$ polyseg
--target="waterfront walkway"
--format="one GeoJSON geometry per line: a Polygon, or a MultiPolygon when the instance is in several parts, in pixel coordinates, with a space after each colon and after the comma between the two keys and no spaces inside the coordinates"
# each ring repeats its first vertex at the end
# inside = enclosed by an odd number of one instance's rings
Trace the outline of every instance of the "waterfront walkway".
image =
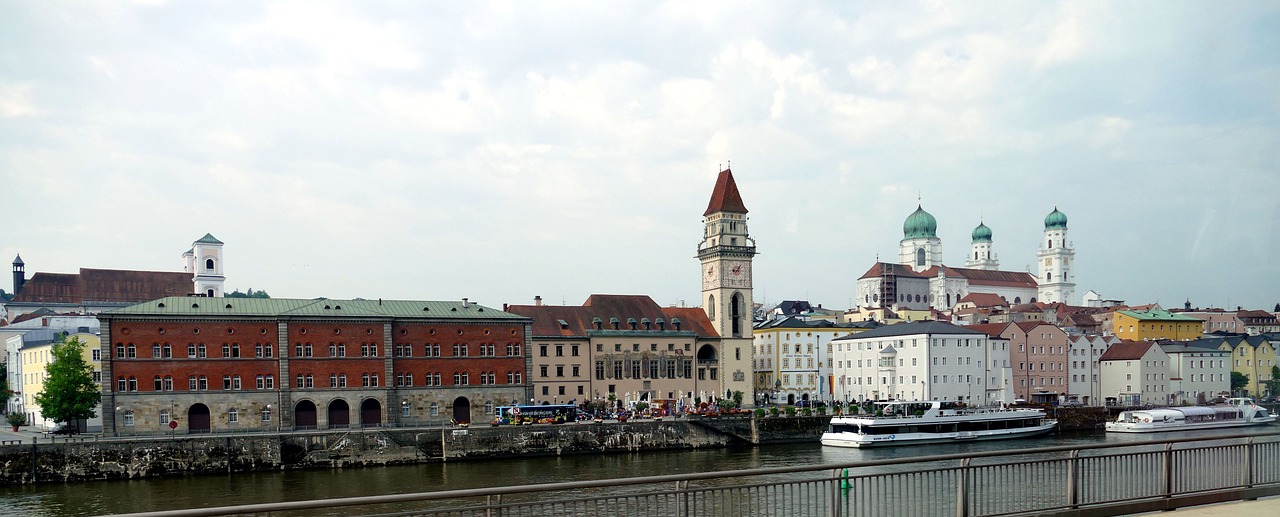
{"type": "Polygon", "coordinates": [[[1280,514],[1280,498],[1265,498],[1251,501],[1232,502],[1194,507],[1181,508],[1172,512],[1157,512],[1138,514],[1136,515],[1174,515],[1178,517],[1273,517],[1280,514]]]}

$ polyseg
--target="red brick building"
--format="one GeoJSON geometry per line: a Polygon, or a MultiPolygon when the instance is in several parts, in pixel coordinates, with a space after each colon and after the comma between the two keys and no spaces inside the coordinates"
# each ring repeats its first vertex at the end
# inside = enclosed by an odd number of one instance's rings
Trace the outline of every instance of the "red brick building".
{"type": "Polygon", "coordinates": [[[342,428],[350,426],[406,426],[458,421],[486,421],[495,406],[526,400],[532,395],[529,364],[530,319],[468,302],[355,300],[243,299],[191,297],[168,297],[99,314],[102,330],[104,432],[115,434],[168,433],[170,422],[177,422],[177,432],[205,432],[342,428]]]}

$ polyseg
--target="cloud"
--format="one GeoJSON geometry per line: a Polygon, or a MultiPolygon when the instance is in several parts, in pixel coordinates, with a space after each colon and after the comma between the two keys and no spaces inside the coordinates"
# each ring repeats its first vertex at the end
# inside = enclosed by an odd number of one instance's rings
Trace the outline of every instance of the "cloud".
{"type": "Polygon", "coordinates": [[[39,116],[40,112],[30,99],[32,87],[30,84],[16,85],[8,85],[0,83],[0,117],[8,118],[29,117],[39,116]]]}

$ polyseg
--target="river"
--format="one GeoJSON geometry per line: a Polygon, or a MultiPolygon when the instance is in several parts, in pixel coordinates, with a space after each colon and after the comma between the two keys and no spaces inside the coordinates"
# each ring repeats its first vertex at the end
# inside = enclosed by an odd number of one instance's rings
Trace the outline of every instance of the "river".
{"type": "MultiPolygon", "coordinates": [[[[1107,435],[1101,432],[1074,432],[1018,440],[864,449],[823,447],[817,443],[679,451],[517,458],[502,460],[425,464],[402,466],[250,473],[216,476],[204,476],[0,487],[0,506],[5,516],[77,516],[272,502],[571,481],[801,465],[838,464],[901,457],[1111,442],[1135,442],[1189,436],[1184,433],[1160,433],[1148,435],[1107,435]]],[[[1191,436],[1242,434],[1249,431],[1236,430],[1200,431],[1191,436]]],[[[1269,426],[1256,429],[1256,433],[1270,431],[1269,426]]]]}

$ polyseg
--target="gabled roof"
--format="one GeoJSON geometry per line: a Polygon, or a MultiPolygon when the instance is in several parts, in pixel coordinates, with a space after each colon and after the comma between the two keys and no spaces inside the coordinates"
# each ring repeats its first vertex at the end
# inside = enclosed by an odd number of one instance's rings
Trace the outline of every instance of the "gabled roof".
{"type": "Polygon", "coordinates": [[[748,213],[729,168],[720,172],[707,208],[703,215],[704,217],[716,212],[728,212],[744,214],[748,213]]]}
{"type": "Polygon", "coordinates": [[[1141,359],[1152,346],[1156,346],[1154,342],[1138,341],[1125,341],[1111,345],[1100,357],[1098,361],[1121,360],[1134,360],[1141,359]]]}
{"type": "Polygon", "coordinates": [[[193,289],[191,273],[95,269],[81,268],[78,274],[48,273],[38,272],[25,282],[21,291],[14,299],[14,303],[48,303],[77,304],[97,302],[118,303],[132,303],[170,296],[179,296],[191,293],[193,289]]]}
{"type": "Polygon", "coordinates": [[[1007,327],[1012,324],[1008,323],[987,323],[983,324],[970,325],[966,327],[985,334],[992,337],[1000,337],[1007,327]]]}
{"type": "Polygon", "coordinates": [[[949,277],[957,276],[965,278],[970,285],[1010,287],[1036,288],[1038,285],[1034,277],[1030,273],[994,270],[985,270],[951,267],[943,265],[930,268],[920,273],[925,276],[937,276],[937,271],[940,267],[944,274],[949,277]]]}
{"type": "Polygon", "coordinates": [[[876,278],[882,276],[887,272],[900,277],[921,278],[927,278],[929,277],[916,272],[909,266],[884,262],[877,262],[865,273],[859,279],[872,278],[876,278]]]}
{"type": "Polygon", "coordinates": [[[991,307],[1008,306],[1008,302],[1003,297],[993,293],[975,293],[971,292],[959,300],[957,303],[973,303],[977,307],[991,307]]]}
{"type": "Polygon", "coordinates": [[[644,295],[611,295],[593,294],[580,306],[526,305],[507,305],[506,311],[533,319],[532,334],[538,337],[556,336],[571,337],[585,337],[595,331],[595,320],[599,320],[603,331],[613,331],[611,321],[618,321],[619,332],[634,332],[639,335],[677,332],[675,322],[679,321],[680,333],[696,335],[702,337],[719,337],[703,309],[695,307],[661,307],[649,297],[644,295]],[[629,322],[633,320],[637,323],[637,331],[631,331],[629,322]],[[642,324],[646,319],[650,323],[648,331],[642,324]],[[661,319],[665,330],[660,331],[658,323],[661,319]]]}

